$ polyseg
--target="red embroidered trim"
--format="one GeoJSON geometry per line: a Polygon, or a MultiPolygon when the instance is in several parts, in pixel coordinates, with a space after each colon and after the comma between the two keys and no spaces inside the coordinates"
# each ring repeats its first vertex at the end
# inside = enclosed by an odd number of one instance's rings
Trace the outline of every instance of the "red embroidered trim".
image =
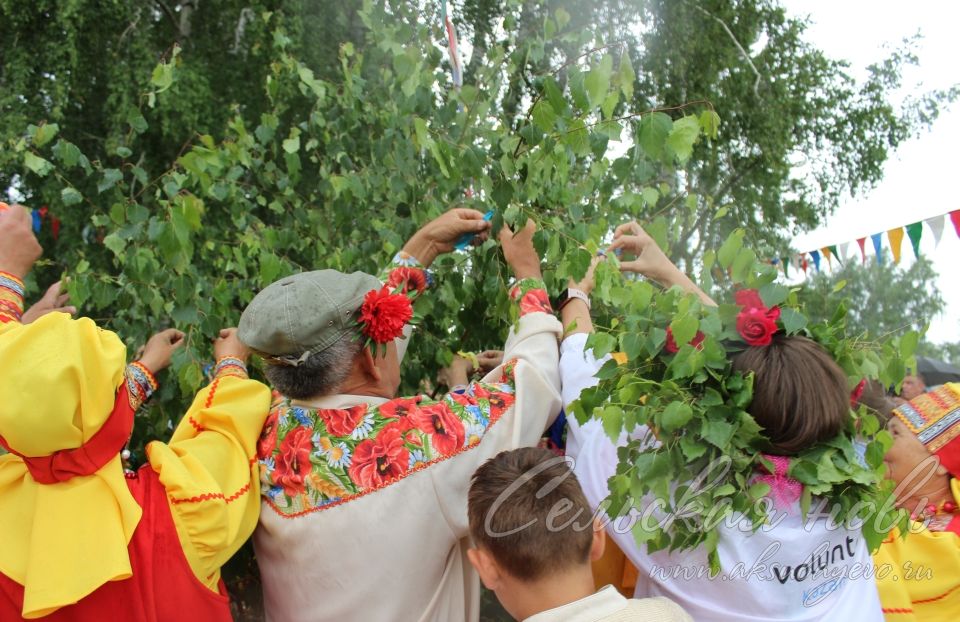
{"type": "Polygon", "coordinates": [[[188,418],[188,422],[191,426],[195,428],[197,432],[201,432],[205,430],[205,429],[202,425],[195,421],[193,417],[191,416],[189,417],[188,418]]]}
{"type": "Polygon", "coordinates": [[[942,599],[948,596],[955,591],[960,588],[960,584],[958,584],[953,587],[947,591],[940,595],[932,598],[925,599],[912,601],[914,605],[920,604],[924,604],[934,602],[942,599]]]}
{"type": "Polygon", "coordinates": [[[882,611],[885,614],[910,614],[914,613],[913,609],[909,608],[883,608],[882,611]]]}
{"type": "MultiPolygon", "coordinates": [[[[291,514],[285,514],[267,497],[263,495],[262,500],[281,517],[287,519],[297,518],[315,512],[332,508],[357,499],[399,482],[413,474],[461,454],[478,446],[483,439],[479,439],[475,443],[461,448],[455,452],[447,455],[442,455],[429,462],[421,463],[403,473],[401,477],[392,479],[377,487],[365,490],[334,502],[314,507],[291,514]]],[[[491,417],[485,432],[484,437],[499,420],[503,413],[499,413],[495,418],[491,417]]]]}
{"type": "Polygon", "coordinates": [[[221,379],[222,378],[218,377],[211,383],[210,388],[205,404],[205,408],[209,408],[211,406],[214,396],[219,384],[221,379]]]}
{"type": "Polygon", "coordinates": [[[175,505],[185,503],[189,503],[200,502],[210,500],[223,499],[228,504],[236,500],[249,491],[252,485],[248,482],[248,483],[231,496],[227,497],[222,493],[207,493],[189,498],[181,499],[170,498],[170,502],[175,505]]]}

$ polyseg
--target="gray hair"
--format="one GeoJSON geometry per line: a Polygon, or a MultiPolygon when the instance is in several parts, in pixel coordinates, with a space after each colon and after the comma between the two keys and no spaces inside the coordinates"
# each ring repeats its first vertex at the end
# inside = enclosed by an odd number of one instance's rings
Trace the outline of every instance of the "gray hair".
{"type": "Polygon", "coordinates": [[[352,334],[346,334],[328,347],[321,351],[310,355],[304,362],[297,366],[267,363],[264,369],[265,375],[274,388],[286,397],[294,399],[308,399],[333,393],[349,375],[354,359],[361,350],[363,342],[352,334]]]}

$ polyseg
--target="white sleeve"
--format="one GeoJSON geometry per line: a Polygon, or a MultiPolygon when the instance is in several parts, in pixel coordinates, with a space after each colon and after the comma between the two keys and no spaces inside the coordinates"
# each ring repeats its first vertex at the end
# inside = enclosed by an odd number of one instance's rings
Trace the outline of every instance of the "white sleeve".
{"type": "Polygon", "coordinates": [[[615,472],[618,461],[616,447],[604,431],[599,420],[591,419],[581,426],[569,409],[571,403],[577,399],[582,391],[597,384],[596,373],[610,357],[596,359],[591,351],[584,350],[588,334],[576,333],[563,340],[560,350],[560,370],[563,401],[566,409],[568,430],[566,452],[574,461],[574,471],[589,503],[595,508],[609,495],[607,481],[615,472]]]}
{"type": "MultiPolygon", "coordinates": [[[[562,330],[560,322],[551,314],[536,312],[522,316],[515,328],[511,330],[505,345],[504,364],[515,359],[515,403],[491,426],[478,444],[429,469],[439,503],[451,529],[460,538],[468,532],[467,498],[473,472],[482,464],[502,451],[522,447],[535,446],[545,430],[559,414],[561,404],[557,340],[562,330]]],[[[485,382],[497,382],[504,371],[501,365],[485,377],[485,382]]]]}

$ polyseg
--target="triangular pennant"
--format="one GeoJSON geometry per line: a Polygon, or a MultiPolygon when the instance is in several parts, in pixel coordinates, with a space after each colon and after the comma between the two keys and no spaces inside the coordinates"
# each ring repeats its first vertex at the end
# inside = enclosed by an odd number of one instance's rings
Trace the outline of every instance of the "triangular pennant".
{"type": "Polygon", "coordinates": [[[800,255],[800,260],[802,268],[804,275],[806,275],[808,271],[808,263],[806,259],[805,255],[800,255]]]}
{"type": "Polygon", "coordinates": [[[949,214],[951,220],[958,236],[960,236],[960,210],[955,210],[949,214]]]}
{"type": "Polygon", "coordinates": [[[42,216],[39,210],[34,210],[31,215],[32,221],[32,228],[35,233],[39,233],[41,229],[42,223],[42,216]]]}
{"type": "Polygon", "coordinates": [[[935,248],[937,248],[941,240],[944,227],[944,215],[941,215],[930,218],[925,221],[930,228],[933,235],[935,248]]]}
{"type": "Polygon", "coordinates": [[[58,217],[53,217],[52,222],[52,232],[54,240],[58,240],[61,225],[61,221],[58,217]]]}
{"type": "Polygon", "coordinates": [[[921,222],[916,222],[906,226],[907,234],[911,242],[915,256],[918,260],[920,256],[919,246],[922,235],[923,227],[921,222]]]}
{"type": "Polygon", "coordinates": [[[870,235],[875,251],[876,262],[881,265],[883,264],[882,245],[882,234],[880,233],[870,235]]]}
{"type": "Polygon", "coordinates": [[[818,272],[820,271],[820,251],[814,250],[809,253],[813,261],[815,267],[818,272]]]}
{"type": "Polygon", "coordinates": [[[829,247],[822,247],[820,250],[824,258],[826,258],[832,271],[832,253],[829,247]]]}
{"type": "Polygon", "coordinates": [[[864,263],[866,262],[865,247],[865,242],[866,238],[857,238],[857,242],[861,251],[862,261],[864,263]]]}
{"type": "Polygon", "coordinates": [[[842,263],[842,259],[843,259],[839,254],[837,250],[837,246],[835,245],[831,245],[827,247],[830,251],[834,257],[838,258],[838,262],[842,263]]]}
{"type": "Polygon", "coordinates": [[[781,260],[783,271],[785,277],[789,278],[789,274],[790,262],[788,257],[783,257],[781,260]]]}
{"type": "Polygon", "coordinates": [[[904,231],[902,227],[888,230],[887,232],[895,265],[899,264],[901,256],[901,246],[904,235],[904,231]]]}
{"type": "Polygon", "coordinates": [[[839,254],[838,256],[841,262],[847,258],[849,254],[849,250],[850,242],[845,242],[838,245],[839,250],[839,254]]]}

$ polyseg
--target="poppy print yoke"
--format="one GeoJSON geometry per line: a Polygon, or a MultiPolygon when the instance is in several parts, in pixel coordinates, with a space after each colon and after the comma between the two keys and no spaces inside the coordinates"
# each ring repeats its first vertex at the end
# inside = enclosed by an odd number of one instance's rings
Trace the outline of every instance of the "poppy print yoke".
{"type": "Polygon", "coordinates": [[[397,482],[409,475],[477,446],[488,430],[515,402],[514,360],[505,365],[498,383],[471,383],[463,393],[451,393],[436,401],[423,396],[394,399],[378,406],[363,404],[344,409],[320,409],[297,406],[284,399],[275,404],[266,422],[258,447],[262,496],[265,502],[280,515],[291,518],[339,505],[397,482]]]}

